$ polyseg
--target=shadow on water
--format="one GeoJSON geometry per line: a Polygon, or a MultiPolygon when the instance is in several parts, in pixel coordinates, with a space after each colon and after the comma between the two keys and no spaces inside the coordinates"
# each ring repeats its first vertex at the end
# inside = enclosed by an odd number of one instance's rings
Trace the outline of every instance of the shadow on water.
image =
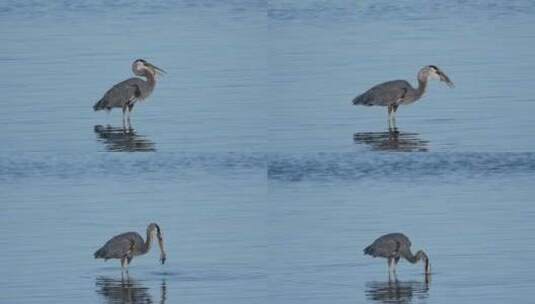
{"type": "Polygon", "coordinates": [[[155,144],[144,136],[138,135],[134,129],[130,128],[118,128],[109,126],[96,125],[94,127],[94,131],[97,135],[97,140],[105,145],[106,150],[112,152],[152,152],[156,151],[155,144]]]}
{"type": "MultiPolygon", "coordinates": [[[[116,279],[105,277],[98,277],[96,280],[96,293],[104,297],[106,303],[120,304],[127,303],[131,304],[144,303],[155,303],[147,287],[143,286],[140,282],[132,279],[127,275],[122,275],[120,279],[116,279]]],[[[160,304],[164,304],[166,301],[166,297],[167,293],[165,280],[162,280],[160,287],[160,304]]]]}
{"type": "Polygon", "coordinates": [[[380,282],[374,281],[366,283],[366,295],[367,299],[376,303],[386,303],[407,304],[412,303],[414,299],[423,300],[427,298],[430,284],[427,278],[424,282],[412,281],[408,281],[404,282],[396,280],[390,280],[386,282],[380,282]]]}
{"type": "Polygon", "coordinates": [[[353,137],[354,142],[360,144],[365,144],[371,146],[372,150],[379,151],[421,152],[427,152],[429,141],[418,138],[418,133],[401,132],[396,128],[390,128],[385,132],[359,132],[354,134],[353,137]]]}

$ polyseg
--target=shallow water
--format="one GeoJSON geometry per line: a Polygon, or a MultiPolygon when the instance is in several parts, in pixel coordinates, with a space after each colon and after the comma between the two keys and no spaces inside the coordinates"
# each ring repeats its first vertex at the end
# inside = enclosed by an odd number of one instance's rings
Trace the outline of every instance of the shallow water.
{"type": "Polygon", "coordinates": [[[30,2],[0,1],[0,63],[4,70],[0,117],[0,248],[0,303],[401,303],[525,303],[531,300],[531,255],[535,254],[534,196],[535,154],[532,85],[534,80],[535,6],[531,1],[336,1],[187,1],[106,1],[74,2],[37,0],[30,2]],[[397,128],[388,128],[385,109],[352,107],[351,98],[378,82],[399,78],[414,83],[418,67],[432,63],[442,68],[456,84],[454,90],[434,81],[421,101],[398,110],[397,128]],[[150,99],[135,106],[131,129],[122,129],[120,111],[93,113],[91,106],[111,84],[130,76],[130,63],[140,56],[167,70],[150,99]],[[121,274],[119,262],[94,260],[91,254],[111,236],[126,231],[142,232],[151,220],[161,225],[169,260],[159,266],[157,249],[134,259],[127,274],[121,274]],[[396,281],[388,279],[385,261],[362,256],[362,249],[383,233],[398,231],[409,234],[415,249],[426,249],[434,270],[429,278],[423,275],[423,265],[400,262],[396,281]]]}

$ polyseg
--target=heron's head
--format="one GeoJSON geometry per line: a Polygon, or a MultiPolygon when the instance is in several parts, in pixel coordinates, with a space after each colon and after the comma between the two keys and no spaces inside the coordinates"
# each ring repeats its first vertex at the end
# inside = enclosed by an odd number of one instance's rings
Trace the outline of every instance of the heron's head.
{"type": "Polygon", "coordinates": [[[160,249],[160,261],[163,265],[164,264],[166,260],[166,254],[164,249],[164,245],[163,234],[158,224],[154,223],[150,223],[147,229],[150,231],[152,238],[157,238],[160,249]]]}
{"type": "Polygon", "coordinates": [[[152,74],[153,75],[158,75],[167,74],[164,70],[159,68],[143,59],[138,59],[136,60],[135,60],[132,66],[132,69],[135,75],[142,76],[144,72],[148,72],[152,74]]]}
{"type": "MultiPolygon", "coordinates": [[[[432,65],[429,65],[425,67],[420,71],[421,75],[423,78],[427,78],[436,79],[446,83],[449,87],[454,87],[453,83],[445,73],[436,66],[432,65]]],[[[420,79],[420,75],[419,73],[419,77],[420,79]]]]}
{"type": "Polygon", "coordinates": [[[158,224],[154,223],[150,223],[147,228],[147,229],[150,233],[152,237],[156,238],[159,240],[162,236],[161,230],[158,224]]]}
{"type": "Polygon", "coordinates": [[[419,250],[416,255],[417,259],[420,260],[420,259],[424,261],[424,268],[425,274],[430,274],[431,272],[431,265],[429,259],[429,258],[426,253],[422,250],[419,250]]]}

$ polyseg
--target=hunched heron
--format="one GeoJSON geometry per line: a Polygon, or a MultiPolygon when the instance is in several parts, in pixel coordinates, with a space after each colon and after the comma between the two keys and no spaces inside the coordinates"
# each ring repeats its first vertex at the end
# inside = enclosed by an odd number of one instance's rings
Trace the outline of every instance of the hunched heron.
{"type": "Polygon", "coordinates": [[[365,255],[369,255],[373,257],[380,257],[387,258],[388,264],[389,274],[397,272],[395,268],[401,257],[414,264],[421,260],[425,262],[424,270],[426,275],[431,272],[431,267],[429,259],[426,253],[422,250],[417,251],[415,255],[413,255],[410,249],[411,243],[408,237],[401,233],[390,233],[377,238],[374,242],[363,250],[365,255]]]}
{"type": "Polygon", "coordinates": [[[128,264],[132,261],[133,257],[146,254],[151,249],[151,244],[154,239],[158,239],[158,242],[160,250],[160,261],[163,265],[166,260],[166,254],[164,248],[162,233],[160,228],[155,222],[148,225],[146,232],[146,238],[145,242],[138,232],[127,232],[115,236],[109,240],[99,249],[94,254],[95,259],[101,258],[106,261],[109,259],[120,259],[122,268],[123,270],[127,269],[128,264]]]}

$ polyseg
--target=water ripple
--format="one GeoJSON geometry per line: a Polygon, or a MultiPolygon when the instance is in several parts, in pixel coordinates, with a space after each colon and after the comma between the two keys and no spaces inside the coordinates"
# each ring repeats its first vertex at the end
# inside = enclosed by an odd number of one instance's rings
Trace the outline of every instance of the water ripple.
{"type": "Polygon", "coordinates": [[[523,15],[528,16],[535,12],[535,2],[526,0],[508,1],[491,0],[487,1],[465,1],[461,0],[445,1],[390,1],[386,0],[378,1],[361,1],[357,3],[348,1],[340,1],[336,2],[320,0],[300,1],[290,1],[281,0],[269,2],[268,17],[273,20],[282,21],[300,20],[329,19],[339,20],[357,18],[367,20],[391,20],[400,18],[413,21],[422,20],[433,20],[447,18],[492,19],[523,15]],[[354,10],[347,10],[348,6],[354,10]]]}
{"type": "Polygon", "coordinates": [[[0,180],[8,181],[14,179],[21,178],[53,176],[63,178],[91,176],[135,176],[140,177],[150,175],[159,178],[166,178],[189,172],[203,172],[217,175],[235,173],[252,172],[256,174],[267,174],[268,179],[288,181],[338,179],[347,180],[376,179],[386,178],[407,179],[438,177],[448,177],[458,179],[511,174],[535,174],[535,153],[390,153],[364,152],[362,153],[325,153],[293,154],[273,153],[269,154],[253,153],[174,153],[140,154],[136,155],[120,153],[115,154],[101,153],[92,156],[72,155],[58,155],[35,153],[5,156],[0,158],[0,180]]]}
{"type": "Polygon", "coordinates": [[[150,175],[154,175],[159,178],[165,178],[186,173],[191,169],[195,172],[207,172],[215,174],[226,174],[234,171],[238,172],[265,170],[265,156],[258,154],[222,153],[218,154],[204,153],[197,154],[193,153],[160,153],[155,156],[144,154],[132,155],[134,154],[116,153],[112,154],[104,153],[89,155],[82,155],[66,154],[60,155],[36,153],[25,154],[4,156],[0,157],[0,180],[8,181],[15,178],[46,177],[50,176],[63,178],[101,176],[121,176],[140,177],[150,175]]]}
{"type": "Polygon", "coordinates": [[[280,155],[270,159],[268,173],[269,178],[276,180],[293,181],[299,181],[309,179],[343,179],[352,180],[390,178],[425,178],[435,176],[451,176],[455,178],[469,178],[481,176],[510,174],[535,173],[535,153],[430,153],[426,154],[402,153],[398,154],[382,153],[371,153],[324,153],[305,155],[280,155]]]}

